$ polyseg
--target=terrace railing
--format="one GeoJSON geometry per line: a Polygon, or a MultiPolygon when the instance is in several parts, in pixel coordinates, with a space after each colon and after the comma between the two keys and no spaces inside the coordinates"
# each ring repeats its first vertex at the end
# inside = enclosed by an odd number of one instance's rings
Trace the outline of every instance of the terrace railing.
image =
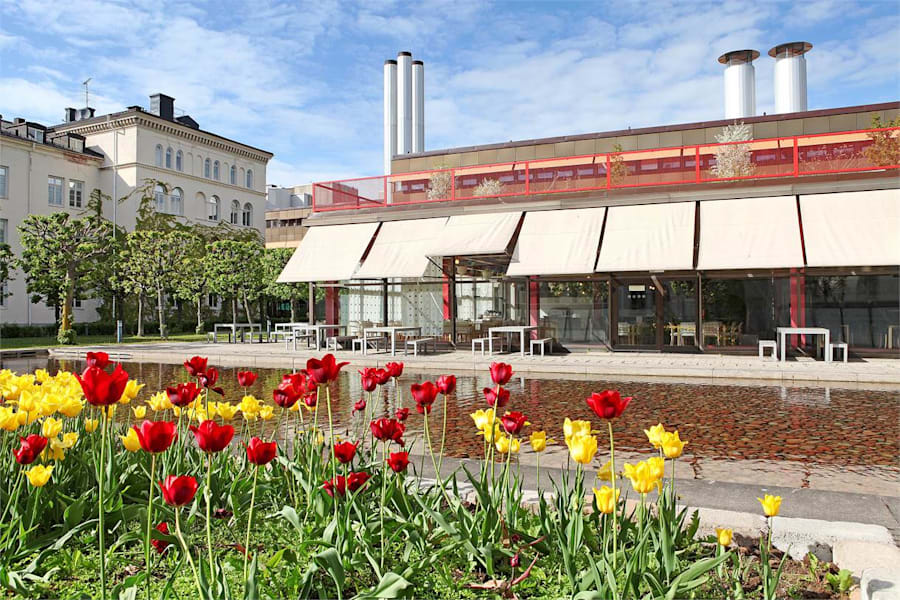
{"type": "Polygon", "coordinates": [[[674,185],[889,170],[900,168],[900,127],[895,127],[677,147],[639,150],[460,167],[314,183],[312,209],[316,212],[509,197],[674,185]]]}

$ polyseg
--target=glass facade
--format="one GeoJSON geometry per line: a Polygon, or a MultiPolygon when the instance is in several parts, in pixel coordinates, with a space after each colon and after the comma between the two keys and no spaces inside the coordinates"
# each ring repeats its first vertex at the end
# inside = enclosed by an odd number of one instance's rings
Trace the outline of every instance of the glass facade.
{"type": "Polygon", "coordinates": [[[896,273],[888,275],[856,275],[806,276],[804,284],[806,325],[829,328],[833,340],[847,342],[851,348],[887,350],[900,348],[900,277],[896,273]]]}
{"type": "Polygon", "coordinates": [[[732,347],[757,348],[759,339],[776,340],[776,327],[791,325],[790,296],[790,279],[786,277],[780,278],[745,277],[740,279],[706,279],[702,280],[703,342],[705,347],[711,349],[732,347]]]}
{"type": "Polygon", "coordinates": [[[550,337],[562,344],[604,345],[609,343],[609,285],[607,281],[587,280],[539,282],[539,325],[538,338],[550,337]]]}
{"type": "Polygon", "coordinates": [[[657,314],[657,298],[659,293],[655,285],[648,281],[620,284],[614,286],[615,303],[615,314],[617,333],[615,346],[619,347],[640,346],[656,346],[658,321],[657,314]]]}

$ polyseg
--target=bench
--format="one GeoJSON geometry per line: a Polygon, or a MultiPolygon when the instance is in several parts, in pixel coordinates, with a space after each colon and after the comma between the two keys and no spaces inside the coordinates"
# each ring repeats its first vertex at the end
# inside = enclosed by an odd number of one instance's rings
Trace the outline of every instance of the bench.
{"type": "Polygon", "coordinates": [[[433,349],[436,353],[436,343],[433,337],[423,337],[422,338],[410,339],[406,339],[405,342],[404,354],[408,354],[409,348],[413,348],[413,355],[417,357],[419,350],[419,345],[423,346],[424,352],[427,353],[429,344],[433,345],[433,349]]]}
{"type": "Polygon", "coordinates": [[[326,350],[331,350],[335,352],[346,347],[350,343],[351,343],[356,339],[351,336],[329,336],[326,340],[326,350]]]}
{"type": "Polygon", "coordinates": [[[834,343],[830,344],[829,353],[830,357],[834,357],[834,350],[841,350],[843,354],[843,362],[848,363],[848,345],[845,341],[840,343],[834,343]]]}
{"type": "Polygon", "coordinates": [[[307,347],[310,347],[310,342],[315,339],[315,335],[312,333],[296,333],[292,331],[285,334],[284,338],[285,344],[286,349],[289,349],[289,345],[293,342],[294,350],[297,350],[297,341],[305,339],[307,342],[307,347]]]}
{"type": "Polygon", "coordinates": [[[351,346],[352,352],[356,353],[357,351],[361,353],[363,352],[363,345],[366,344],[370,348],[377,350],[379,350],[381,342],[387,343],[388,339],[384,337],[370,337],[366,338],[360,337],[351,338],[351,346]]]}
{"type": "Polygon", "coordinates": [[[259,330],[249,331],[249,342],[253,343],[255,337],[257,338],[259,343],[263,343],[269,341],[269,333],[265,331],[259,330]]]}
{"type": "Polygon", "coordinates": [[[540,352],[541,356],[545,356],[545,349],[549,344],[551,349],[550,351],[552,355],[552,338],[540,338],[530,340],[530,349],[529,354],[533,356],[536,346],[540,346],[540,352]]]}
{"type": "Polygon", "coordinates": [[[476,350],[476,345],[480,346],[482,356],[485,354],[486,345],[490,352],[493,352],[493,346],[496,341],[501,352],[503,348],[503,337],[497,337],[491,338],[489,337],[472,338],[472,353],[474,354],[476,350]]]}
{"type": "Polygon", "coordinates": [[[760,358],[764,358],[766,349],[771,349],[772,353],[771,355],[774,360],[777,360],[777,345],[776,341],[772,340],[758,340],[758,353],[760,358]]]}

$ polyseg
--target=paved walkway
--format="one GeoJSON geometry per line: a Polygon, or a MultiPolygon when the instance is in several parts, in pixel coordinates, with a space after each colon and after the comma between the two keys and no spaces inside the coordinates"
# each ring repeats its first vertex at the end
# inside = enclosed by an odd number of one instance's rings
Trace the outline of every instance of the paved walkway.
{"type": "MultiPolygon", "coordinates": [[[[639,377],[643,380],[680,380],[716,382],[751,380],[789,383],[843,383],[861,387],[876,383],[881,390],[886,383],[900,386],[900,360],[888,358],[864,359],[827,363],[809,358],[792,359],[782,363],[768,358],[711,354],[682,354],[593,352],[545,356],[521,356],[517,353],[486,356],[465,350],[458,351],[416,356],[399,354],[394,358],[388,353],[362,355],[344,351],[335,353],[340,360],[349,360],[356,366],[380,366],[392,360],[402,361],[411,369],[422,371],[482,372],[493,362],[499,360],[512,363],[518,374],[543,374],[562,375],[568,378],[603,376],[608,379],[639,377]]],[[[302,369],[308,359],[326,352],[302,349],[294,352],[280,343],[242,344],[191,342],[178,342],[70,348],[52,348],[49,353],[54,357],[81,356],[89,349],[101,349],[120,355],[124,359],[165,363],[181,363],[186,357],[197,354],[209,357],[212,363],[222,366],[302,369]]]]}

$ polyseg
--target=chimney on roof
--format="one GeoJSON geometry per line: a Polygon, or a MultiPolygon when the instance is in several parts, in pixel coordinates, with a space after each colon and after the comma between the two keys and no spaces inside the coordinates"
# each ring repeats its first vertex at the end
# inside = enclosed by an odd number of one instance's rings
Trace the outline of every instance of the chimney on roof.
{"type": "Polygon", "coordinates": [[[803,41],[780,44],[769,50],[769,55],[775,59],[774,87],[775,91],[775,113],[781,113],[802,112],[807,110],[807,72],[805,54],[812,48],[812,44],[803,41]]]}
{"type": "Polygon", "coordinates": [[[756,109],[755,78],[755,69],[752,63],[761,54],[757,51],[752,49],[729,51],[719,57],[718,61],[726,66],[724,73],[725,113],[725,119],[740,119],[754,116],[756,109]]]}
{"type": "Polygon", "coordinates": [[[162,118],[170,121],[174,120],[174,98],[161,93],[158,93],[150,96],[150,112],[162,118]]]}
{"type": "Polygon", "coordinates": [[[65,122],[68,123],[75,121],[77,113],[75,108],[67,107],[65,110],[65,122]]]}

